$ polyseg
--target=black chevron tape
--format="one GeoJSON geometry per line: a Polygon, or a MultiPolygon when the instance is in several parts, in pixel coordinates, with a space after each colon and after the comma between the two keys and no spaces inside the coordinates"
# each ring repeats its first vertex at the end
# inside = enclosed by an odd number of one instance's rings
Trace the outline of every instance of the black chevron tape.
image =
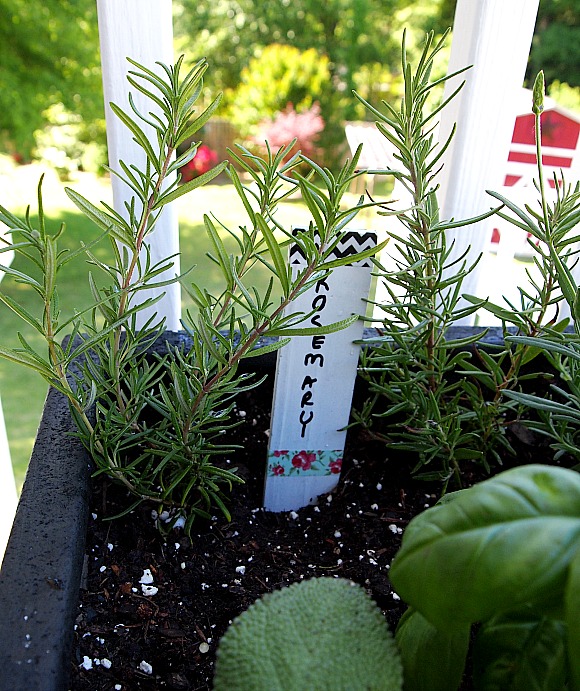
{"type": "MultiPolygon", "coordinates": [[[[329,256],[329,259],[341,259],[353,255],[377,245],[377,237],[376,233],[371,231],[367,232],[347,231],[343,235],[340,241],[329,256]]],[[[304,253],[299,245],[295,244],[290,247],[289,257],[290,265],[295,266],[304,264],[306,258],[304,253]]],[[[372,260],[368,258],[363,260],[346,265],[349,266],[354,266],[372,267],[372,260]]],[[[294,236],[299,232],[306,232],[302,229],[293,229],[294,236]]],[[[319,236],[315,232],[315,241],[319,241],[319,236]]]]}

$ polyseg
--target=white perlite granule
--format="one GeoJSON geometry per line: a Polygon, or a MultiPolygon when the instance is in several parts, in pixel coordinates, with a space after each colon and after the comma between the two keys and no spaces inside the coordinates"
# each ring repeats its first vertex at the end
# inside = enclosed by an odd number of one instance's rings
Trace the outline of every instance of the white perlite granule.
{"type": "Polygon", "coordinates": [[[151,675],[153,670],[152,666],[148,663],[145,661],[141,661],[141,662],[138,668],[146,674],[151,675]]]}
{"type": "Polygon", "coordinates": [[[142,584],[152,584],[154,579],[150,569],[144,569],[143,574],[139,581],[142,584]]]}

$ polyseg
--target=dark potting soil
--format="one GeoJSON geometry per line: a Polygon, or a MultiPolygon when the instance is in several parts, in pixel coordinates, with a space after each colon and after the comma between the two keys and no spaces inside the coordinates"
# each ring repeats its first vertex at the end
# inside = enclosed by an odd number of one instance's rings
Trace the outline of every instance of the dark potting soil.
{"type": "MultiPolygon", "coordinates": [[[[409,474],[410,466],[390,457],[386,446],[368,441],[359,429],[349,433],[340,484],[333,493],[298,511],[275,514],[260,510],[272,390],[266,384],[239,399],[237,413],[244,423],[237,429],[238,441],[243,447],[232,459],[246,483],[235,486],[231,498],[231,523],[221,515],[195,524],[190,538],[179,528],[163,538],[155,527],[150,506],[141,506],[130,515],[113,521],[102,521],[128,504],[124,490],[95,481],[87,547],[87,570],[76,622],[70,686],[72,690],[154,689],[211,690],[217,644],[231,621],[263,594],[313,576],[335,576],[350,579],[364,586],[383,612],[393,630],[405,607],[389,583],[389,566],[400,545],[403,532],[411,518],[437,502],[441,487],[416,481],[409,474]],[[151,584],[140,583],[146,569],[152,576],[151,584]],[[158,589],[154,594],[145,595],[148,586],[158,589]]],[[[478,466],[470,477],[466,472],[467,484],[484,478],[478,466]]],[[[548,457],[532,459],[528,454],[519,454],[519,462],[545,462],[548,457]]],[[[340,656],[340,644],[337,640],[336,654],[340,656]]]]}

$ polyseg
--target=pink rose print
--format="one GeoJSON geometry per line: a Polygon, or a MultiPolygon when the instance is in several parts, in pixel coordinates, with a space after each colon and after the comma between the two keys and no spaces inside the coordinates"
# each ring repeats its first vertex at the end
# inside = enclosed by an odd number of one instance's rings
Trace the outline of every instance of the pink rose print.
{"type": "Polygon", "coordinates": [[[287,455],[290,452],[287,450],[275,450],[273,453],[274,457],[278,458],[279,457],[287,455]]]}
{"type": "Polygon", "coordinates": [[[308,453],[305,451],[301,451],[292,458],[292,464],[295,468],[305,470],[310,470],[312,463],[316,461],[316,453],[308,453]]]}
{"type": "Polygon", "coordinates": [[[329,466],[331,474],[339,474],[341,471],[342,462],[342,458],[329,462],[329,466]]]}
{"type": "Polygon", "coordinates": [[[272,472],[274,476],[280,476],[284,474],[284,469],[281,465],[277,465],[272,468],[272,472]]]}

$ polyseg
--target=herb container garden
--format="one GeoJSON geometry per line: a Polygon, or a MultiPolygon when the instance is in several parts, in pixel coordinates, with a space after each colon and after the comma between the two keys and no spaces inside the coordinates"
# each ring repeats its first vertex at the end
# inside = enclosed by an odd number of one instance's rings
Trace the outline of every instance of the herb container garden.
{"type": "MultiPolygon", "coordinates": [[[[398,641],[407,680],[426,657],[455,665],[448,678],[443,669],[437,691],[460,687],[472,624],[493,624],[494,611],[473,609],[462,623],[462,656],[448,655],[451,638],[424,619],[420,595],[434,578],[405,576],[405,529],[412,517],[435,504],[443,484],[417,484],[408,468],[409,456],[419,460],[416,471],[437,459],[442,466],[421,475],[476,486],[447,498],[430,515],[466,514],[471,496],[476,507],[503,482],[481,483],[489,452],[497,464],[515,446],[515,465],[536,460],[520,439],[508,439],[506,429],[524,404],[539,411],[534,427],[559,452],[579,453],[575,439],[580,398],[574,386],[580,375],[577,327],[569,340],[562,335],[566,322],[544,324],[547,309],[559,301],[554,275],[576,320],[580,318],[565,234],[580,215],[579,195],[567,188],[550,215],[542,195],[542,214],[522,210],[495,195],[547,250],[539,250],[537,263],[546,280],[533,296],[522,290],[522,309],[505,309],[466,295],[467,308],[460,306],[462,280],[473,267],[451,259],[445,231],[504,211],[496,209],[464,222],[439,220],[433,176],[441,153],[423,119],[427,94],[440,82],[429,82],[433,57],[443,46],[428,37],[416,76],[408,68],[404,46],[405,101],[400,109],[370,110],[380,119],[379,128],[399,148],[402,170],[391,173],[414,194],[413,206],[398,214],[409,235],[393,241],[401,258],[396,271],[374,264],[389,297],[376,307],[381,328],[361,360],[366,378],[353,409],[356,420],[380,424],[355,427],[344,454],[334,441],[309,448],[296,441],[284,446],[285,426],[270,421],[271,391],[261,403],[260,389],[249,384],[244,365],[259,375],[258,359],[304,335],[312,349],[302,356],[304,365],[328,364],[320,349],[326,336],[358,322],[355,313],[328,324],[318,320],[326,301],[324,284],[338,267],[370,259],[377,247],[332,256],[365,200],[344,211],[340,201],[356,175],[357,156],[336,175],[303,157],[282,165],[288,147],[262,161],[244,150],[236,160],[253,179],[247,187],[233,168],[229,172],[249,219],[235,234],[240,254],[230,256],[212,219],[204,218],[213,249],[211,257],[223,276],[223,291],[216,297],[194,283],[189,293],[200,314],[183,322],[192,340],[161,335],[161,324],[136,319],[159,298],[136,299],[141,289],[165,286],[171,259],[152,265],[145,240],[163,207],[205,180],[165,187],[166,176],[190,160],[193,150],[172,161],[175,148],[206,120],[218,101],[190,124],[191,108],[205,66],[202,61],[181,82],[179,66],[165,68],[165,82],[135,63],[132,82],[139,90],[159,89],[162,118],[155,123],[161,151],[155,153],[136,119],[114,108],[147,155],[146,173],[122,164],[122,177],[137,195],[126,219],[112,209],[100,209],[70,190],[71,199],[116,243],[114,265],[101,264],[84,246],[91,262],[104,271],[111,287],[100,289],[91,276],[94,305],[61,325],[55,291],[57,271],[67,259],[45,227],[40,196],[39,230],[0,207],[0,216],[24,242],[13,246],[43,269],[43,283],[19,271],[13,275],[33,287],[44,303],[41,320],[4,298],[4,302],[45,337],[49,357],[27,348],[0,353],[38,371],[68,402],[71,417],[46,411],[3,568],[1,602],[13,600],[2,628],[5,660],[1,673],[25,688],[60,688],[72,669],[71,688],[210,688],[216,644],[232,618],[269,590],[312,576],[342,576],[364,585],[394,624],[403,606],[388,577],[394,555],[392,575],[419,616],[406,616],[398,641]],[[78,611],[71,610],[81,578],[82,537],[74,536],[68,562],[41,549],[29,555],[31,584],[21,599],[11,591],[20,580],[18,548],[27,547],[43,501],[47,505],[62,485],[81,514],[63,524],[83,534],[88,513],[87,574],[78,611]],[[319,463],[326,482],[342,466],[341,485],[314,504],[274,514],[260,508],[265,462],[274,481],[287,474],[299,479],[319,463]],[[484,307],[517,330],[506,346],[486,352],[485,336],[454,331],[455,322],[484,307]],[[313,219],[308,228],[293,234],[276,221],[275,210],[287,184],[299,187],[313,219]],[[72,441],[79,467],[61,470],[46,499],[33,496],[45,465],[55,473],[45,448],[54,446],[62,457],[72,441]],[[551,387],[552,401],[522,390],[526,377],[536,380],[542,350],[571,391],[551,387]],[[294,274],[274,233],[298,245],[306,265],[294,274]],[[74,438],[60,442],[72,419],[98,473],[89,498],[89,462],[74,438]],[[255,264],[265,267],[273,280],[261,296],[247,275],[255,264]],[[149,345],[177,338],[163,360],[150,358],[149,345]],[[56,336],[71,323],[74,335],[88,334],[58,347],[56,336]],[[295,171],[299,162],[312,167],[320,186],[295,171]],[[222,487],[241,480],[229,510],[222,487]],[[321,293],[304,309],[296,302],[310,290],[321,293]],[[269,428],[276,429],[275,443],[266,447],[269,428]],[[274,283],[281,291],[279,303],[271,298],[274,283]],[[73,620],[77,632],[70,657],[73,620]],[[32,629],[33,621],[53,629],[32,629]],[[210,515],[215,505],[225,518],[210,515]],[[112,513],[123,517],[102,523],[112,513]]],[[[508,475],[517,494],[519,481],[531,497],[524,506],[536,507],[538,494],[549,511],[566,516],[563,533],[574,536],[578,526],[575,474],[568,490],[552,471],[533,464],[531,470],[508,475]]],[[[557,563],[571,574],[566,584],[567,644],[562,621],[550,620],[554,646],[572,653],[580,644],[573,592],[580,570],[571,565],[574,549],[557,563]]],[[[304,433],[312,421],[315,374],[297,377],[300,388],[298,420],[304,433]]],[[[561,572],[546,591],[532,583],[533,598],[516,603],[523,609],[563,596],[561,572]]],[[[515,553],[511,548],[491,569],[514,589],[506,569],[515,553]]],[[[454,605],[435,593],[427,599],[439,605],[433,617],[442,618],[454,605]]],[[[450,559],[462,554],[464,536],[447,517],[456,543],[450,559]]],[[[498,523],[511,521],[512,502],[499,501],[498,523]]],[[[460,570],[464,588],[482,580],[460,570]]],[[[484,644],[484,656],[497,655],[492,636],[484,644]]],[[[54,541],[60,551],[70,540],[62,535],[54,541]]],[[[568,675],[560,654],[559,679],[568,675]]],[[[421,532],[409,527],[411,545],[421,532]]],[[[516,561],[528,560],[524,545],[516,561]]],[[[463,592],[467,605],[478,598],[463,592]]]]}

